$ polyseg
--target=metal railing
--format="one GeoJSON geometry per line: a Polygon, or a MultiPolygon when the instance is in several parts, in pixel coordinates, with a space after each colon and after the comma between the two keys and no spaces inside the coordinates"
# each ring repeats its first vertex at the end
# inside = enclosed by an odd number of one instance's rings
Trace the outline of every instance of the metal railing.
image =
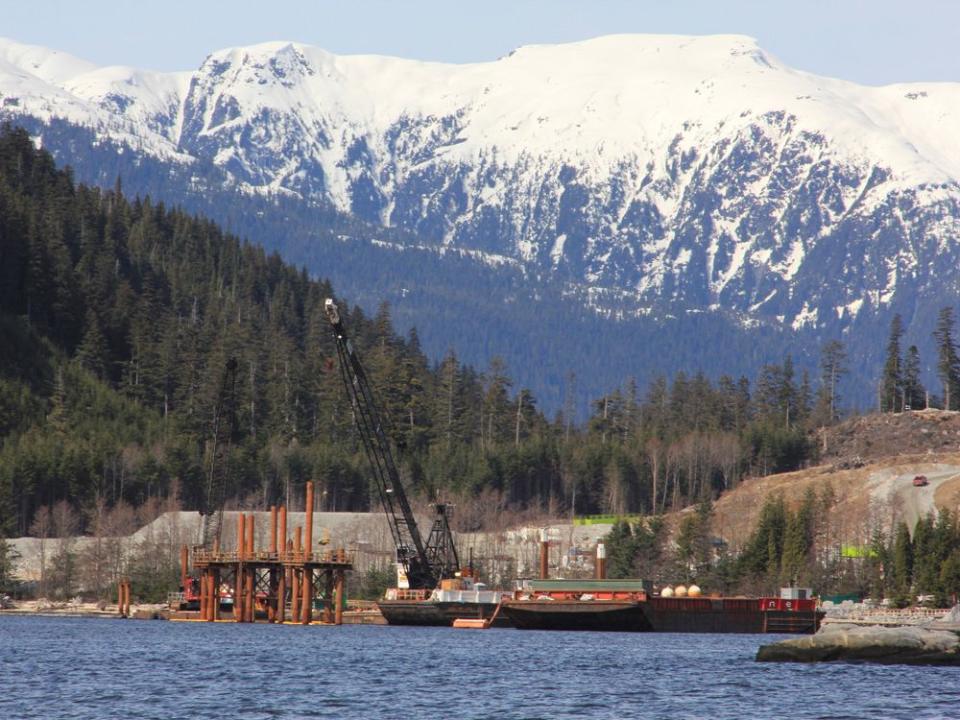
{"type": "Polygon", "coordinates": [[[256,551],[252,553],[232,551],[224,551],[216,552],[204,549],[198,549],[194,551],[193,556],[194,562],[203,564],[218,563],[257,562],[291,564],[352,564],[353,558],[343,548],[307,553],[301,551],[292,551],[272,553],[268,551],[256,551]]]}

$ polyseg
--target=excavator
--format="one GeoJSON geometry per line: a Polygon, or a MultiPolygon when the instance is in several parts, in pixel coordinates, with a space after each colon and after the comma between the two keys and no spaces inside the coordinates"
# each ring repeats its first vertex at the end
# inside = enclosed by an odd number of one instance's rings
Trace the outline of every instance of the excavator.
{"type": "Polygon", "coordinates": [[[377,404],[365,371],[344,326],[338,307],[333,299],[326,299],[324,310],[332,328],[334,340],[337,350],[342,381],[350,399],[356,426],[372,471],[381,504],[387,517],[395,546],[398,568],[399,585],[414,589],[433,590],[443,580],[455,577],[460,569],[459,559],[449,522],[451,506],[440,502],[433,504],[435,513],[430,533],[425,543],[404,490],[388,437],[386,418],[377,404]]]}

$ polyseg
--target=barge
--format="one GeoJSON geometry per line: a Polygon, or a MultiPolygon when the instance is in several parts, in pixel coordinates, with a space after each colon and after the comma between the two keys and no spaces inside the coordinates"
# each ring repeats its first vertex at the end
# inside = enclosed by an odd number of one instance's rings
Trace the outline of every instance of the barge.
{"type": "Polygon", "coordinates": [[[529,581],[512,598],[503,600],[502,611],[512,625],[520,629],[701,633],[814,633],[819,627],[824,613],[817,607],[817,600],[791,588],[784,589],[779,597],[672,596],[667,593],[654,595],[648,582],[640,580],[600,580],[578,581],[543,580],[529,581]]]}
{"type": "MultiPolygon", "coordinates": [[[[511,594],[500,591],[487,590],[485,584],[476,582],[467,577],[441,581],[440,587],[432,590],[391,588],[387,590],[385,597],[376,604],[389,625],[452,626],[455,619],[462,618],[485,620],[492,618],[503,597],[511,594]]],[[[509,626],[508,620],[501,614],[495,621],[494,626],[509,626]]]]}

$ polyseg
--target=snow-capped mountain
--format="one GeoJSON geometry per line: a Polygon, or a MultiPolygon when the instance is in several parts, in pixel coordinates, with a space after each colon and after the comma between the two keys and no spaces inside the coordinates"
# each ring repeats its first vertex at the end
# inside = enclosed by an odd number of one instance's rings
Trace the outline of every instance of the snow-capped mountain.
{"type": "Polygon", "coordinates": [[[43,143],[42,126],[55,121],[88,128],[95,138],[175,167],[216,169],[224,182],[247,194],[319,201],[384,228],[398,228],[420,245],[461,253],[492,265],[518,266],[530,281],[549,285],[597,310],[618,317],[717,310],[735,314],[745,324],[760,321],[798,330],[846,327],[862,314],[916,308],[917,298],[954,292],[960,252],[960,84],[924,83],[869,87],[792,70],[764,51],[751,38],[623,35],[563,45],[524,47],[491,63],[451,65],[375,56],[338,56],[298,43],[272,43],[213,52],[196,71],[167,74],[117,67],[101,68],[54,51],[0,40],[0,117],[30,121],[43,143]]]}

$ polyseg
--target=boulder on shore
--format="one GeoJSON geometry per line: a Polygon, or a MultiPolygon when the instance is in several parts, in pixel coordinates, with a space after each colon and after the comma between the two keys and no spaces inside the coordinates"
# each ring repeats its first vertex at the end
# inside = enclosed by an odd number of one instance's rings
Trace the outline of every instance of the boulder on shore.
{"type": "Polygon", "coordinates": [[[757,661],[784,662],[856,661],[895,664],[937,664],[960,665],[960,636],[951,631],[930,629],[916,626],[901,627],[864,626],[839,623],[826,624],[814,635],[761,646],[756,657],[757,661]]]}

